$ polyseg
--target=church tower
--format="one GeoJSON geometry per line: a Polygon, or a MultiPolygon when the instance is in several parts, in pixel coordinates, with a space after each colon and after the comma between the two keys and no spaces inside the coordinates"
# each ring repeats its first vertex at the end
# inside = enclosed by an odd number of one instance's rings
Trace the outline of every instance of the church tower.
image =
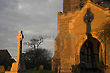
{"type": "Polygon", "coordinates": [[[69,11],[74,11],[80,8],[80,0],[63,0],[63,12],[66,13],[69,11]]]}

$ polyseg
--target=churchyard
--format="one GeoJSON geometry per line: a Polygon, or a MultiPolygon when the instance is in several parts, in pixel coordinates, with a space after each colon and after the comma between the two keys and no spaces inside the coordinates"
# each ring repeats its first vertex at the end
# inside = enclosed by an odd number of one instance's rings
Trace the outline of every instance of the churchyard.
{"type": "MultiPolygon", "coordinates": [[[[46,69],[44,69],[44,65],[40,65],[41,63],[38,65],[38,68],[34,68],[33,66],[31,70],[29,66],[31,66],[30,64],[25,64],[23,60],[25,59],[23,57],[26,57],[24,56],[25,54],[22,53],[22,50],[23,48],[22,48],[22,40],[23,40],[24,36],[23,36],[23,32],[20,30],[17,37],[17,40],[18,40],[18,46],[17,46],[17,58],[16,58],[16,61],[14,59],[12,59],[13,61],[10,66],[7,67],[8,64],[6,62],[8,62],[9,61],[10,64],[10,58],[12,57],[10,56],[9,52],[7,50],[1,50],[2,53],[0,53],[0,55],[2,55],[3,56],[3,55],[7,55],[8,57],[5,58],[5,60],[3,60],[4,62],[1,63],[5,63],[4,65],[0,65],[0,73],[55,73],[55,72],[53,72],[51,70],[46,70],[46,69]],[[28,66],[28,69],[26,69],[26,65],[28,66]],[[8,61],[5,62],[5,60],[9,59],[8,61]],[[7,64],[6,66],[5,64],[7,64]],[[8,58],[9,57],[9,58],[8,58]],[[6,59],[7,58],[7,59],[6,59]],[[5,70],[6,69],[6,70],[5,70]]],[[[28,51],[30,53],[30,51],[31,51],[31,54],[28,55],[28,56],[35,55],[35,53],[38,54],[35,56],[35,58],[34,58],[35,60],[37,59],[37,60],[39,60],[38,63],[40,60],[36,56],[38,56],[44,54],[43,52],[48,53],[45,49],[39,49],[38,48],[33,50],[30,50],[28,51]]],[[[40,61],[46,61],[46,62],[49,62],[44,59],[40,61]]],[[[44,55],[39,58],[42,58],[44,55]]],[[[42,63],[45,63],[45,62],[42,62],[42,63]]],[[[30,61],[31,63],[32,61],[30,61]]],[[[2,59],[1,60],[2,61],[2,59]]],[[[49,66],[47,65],[47,66],[49,66]]],[[[26,55],[27,56],[27,55],[26,55]]],[[[48,56],[48,55],[47,55],[48,56]]],[[[5,57],[5,56],[4,56],[5,57]]],[[[47,63],[46,63],[47,64],[47,63]]]]}
{"type": "MultiPolygon", "coordinates": [[[[24,37],[23,35],[23,31],[20,30],[17,37],[18,42],[17,51],[17,56],[16,61],[11,62],[11,63],[10,67],[5,67],[1,65],[0,68],[0,73],[110,73],[110,49],[110,5],[110,1],[108,0],[63,0],[63,12],[58,12],[58,21],[57,27],[58,27],[57,31],[57,35],[55,39],[54,57],[49,57],[49,56],[48,52],[44,49],[40,49],[38,48],[39,44],[43,41],[41,37],[39,42],[37,42],[37,49],[35,43],[35,42],[39,40],[33,39],[32,38],[31,42],[24,43],[33,48],[25,53],[22,53],[22,41],[24,37]]],[[[10,56],[7,51],[7,54],[9,57],[8,61],[10,58],[10,56]]]]}

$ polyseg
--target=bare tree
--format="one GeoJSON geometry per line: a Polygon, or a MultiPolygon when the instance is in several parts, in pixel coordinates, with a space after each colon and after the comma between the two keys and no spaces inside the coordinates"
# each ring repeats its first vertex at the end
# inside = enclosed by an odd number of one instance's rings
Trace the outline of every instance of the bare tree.
{"type": "Polygon", "coordinates": [[[43,37],[41,36],[38,37],[40,38],[33,38],[28,42],[24,42],[24,44],[29,46],[30,47],[35,49],[38,48],[43,41],[43,37]]]}
{"type": "Polygon", "coordinates": [[[43,65],[45,69],[51,69],[51,55],[50,51],[47,51],[49,50],[42,48],[38,48],[40,49],[32,49],[34,50],[30,49],[26,50],[26,51],[27,52],[23,53],[22,58],[23,59],[27,69],[31,69],[34,68],[39,69],[40,65],[43,65]]]}

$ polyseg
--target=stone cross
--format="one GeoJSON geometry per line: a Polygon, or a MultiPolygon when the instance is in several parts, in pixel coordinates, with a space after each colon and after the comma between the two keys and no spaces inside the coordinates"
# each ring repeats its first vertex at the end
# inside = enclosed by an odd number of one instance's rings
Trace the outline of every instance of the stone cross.
{"type": "Polygon", "coordinates": [[[22,51],[22,43],[23,37],[24,39],[23,32],[21,31],[19,31],[19,33],[17,37],[18,41],[17,54],[17,62],[20,62],[20,60],[22,56],[21,57],[22,51]]]}
{"type": "Polygon", "coordinates": [[[23,32],[21,31],[19,31],[19,33],[17,37],[18,42],[17,53],[17,58],[16,62],[13,63],[11,69],[11,71],[7,71],[4,73],[18,73],[22,70],[21,69],[20,63],[21,65],[21,59],[22,55],[21,57],[22,53],[22,43],[23,37],[24,39],[23,32]]]}
{"type": "Polygon", "coordinates": [[[94,18],[94,14],[91,12],[90,8],[88,8],[86,13],[84,17],[84,21],[87,25],[86,30],[87,31],[86,34],[90,34],[91,32],[91,22],[92,22],[94,18]]]}
{"type": "Polygon", "coordinates": [[[22,43],[23,37],[24,39],[23,32],[21,31],[19,31],[19,33],[17,37],[18,42],[17,53],[17,61],[15,62],[18,62],[18,72],[20,69],[20,67],[22,55],[22,43]]]}

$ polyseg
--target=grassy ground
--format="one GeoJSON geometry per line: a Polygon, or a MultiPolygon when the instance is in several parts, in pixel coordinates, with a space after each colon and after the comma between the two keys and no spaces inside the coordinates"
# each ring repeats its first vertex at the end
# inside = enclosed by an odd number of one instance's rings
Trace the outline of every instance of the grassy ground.
{"type": "Polygon", "coordinates": [[[56,73],[48,70],[28,70],[29,73],[56,73]]]}

